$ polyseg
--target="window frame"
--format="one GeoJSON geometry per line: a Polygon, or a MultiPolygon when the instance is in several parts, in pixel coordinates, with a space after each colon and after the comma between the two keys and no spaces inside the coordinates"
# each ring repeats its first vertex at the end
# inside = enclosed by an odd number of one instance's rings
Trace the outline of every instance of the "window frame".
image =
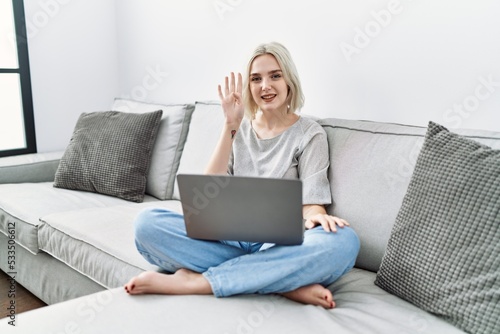
{"type": "Polygon", "coordinates": [[[0,68],[0,75],[3,73],[14,73],[19,74],[21,95],[24,123],[24,131],[26,147],[7,150],[0,150],[0,157],[10,156],[33,153],[37,153],[33,107],[30,72],[28,48],[24,5],[24,1],[12,0],[16,40],[18,60],[18,68],[14,69],[0,68]]]}

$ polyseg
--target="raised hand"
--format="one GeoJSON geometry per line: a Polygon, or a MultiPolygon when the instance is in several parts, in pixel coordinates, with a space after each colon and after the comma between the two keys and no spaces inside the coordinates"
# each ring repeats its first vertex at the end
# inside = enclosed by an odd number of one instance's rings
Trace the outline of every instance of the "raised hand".
{"type": "Polygon", "coordinates": [[[244,109],[242,95],[242,77],[240,73],[238,73],[238,80],[236,83],[235,75],[232,71],[230,78],[225,77],[225,82],[224,93],[220,84],[218,87],[218,92],[225,118],[225,123],[222,129],[221,135],[210,160],[205,170],[205,174],[222,175],[227,174],[230,155],[232,151],[232,145],[243,118],[244,114],[244,109]]]}
{"type": "Polygon", "coordinates": [[[221,85],[218,85],[218,90],[219,96],[226,120],[226,124],[233,124],[239,126],[243,118],[244,114],[244,107],[242,97],[242,75],[238,72],[238,80],[236,83],[235,75],[232,71],[229,79],[226,75],[225,80],[224,94],[222,91],[221,85]]]}

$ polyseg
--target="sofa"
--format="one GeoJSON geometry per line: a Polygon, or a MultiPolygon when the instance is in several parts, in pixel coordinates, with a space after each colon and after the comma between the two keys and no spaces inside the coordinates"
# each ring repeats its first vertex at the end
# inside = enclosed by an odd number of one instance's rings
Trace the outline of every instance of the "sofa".
{"type": "MultiPolygon", "coordinates": [[[[428,127],[333,118],[315,119],[327,133],[331,161],[329,171],[333,202],[327,209],[329,213],[347,219],[360,238],[361,248],[354,268],[330,287],[337,305],[331,310],[297,303],[276,295],[246,295],[218,299],[212,296],[128,296],[122,287],[132,277],[146,270],[161,270],[143,259],[135,249],[133,223],[135,215],[146,207],[162,207],[182,212],[175,175],[202,173],[218,138],[224,115],[218,102],[207,101],[190,104],[156,104],[116,98],[110,109],[116,114],[145,115],[160,110],[146,146],[138,149],[149,158],[139,199],[103,190],[115,172],[89,174],[92,168],[104,169],[114,164],[121,168],[129,162],[106,158],[106,141],[91,153],[72,145],[86,128],[77,124],[72,140],[64,151],[0,158],[0,268],[50,306],[18,315],[17,332],[64,333],[136,332],[242,333],[499,333],[500,329],[499,225],[500,221],[500,132],[446,128],[431,121],[428,127]],[[85,177],[104,178],[102,189],[94,179],[89,188],[68,183],[85,177]],[[82,175],[73,176],[82,158],[90,161],[82,175]],[[91,312],[84,312],[89,300],[103,301],[91,312]],[[74,319],[79,331],[67,331],[67,319],[74,319]],[[474,215],[464,223],[461,219],[465,211],[474,215]],[[463,253],[476,255],[462,259],[463,253]]],[[[110,141],[119,139],[122,130],[101,129],[110,141]]],[[[8,317],[0,321],[0,327],[7,328],[8,317]]],[[[91,126],[99,129],[102,118],[91,126]]],[[[138,138],[148,137],[143,133],[137,133],[138,138]]]]}

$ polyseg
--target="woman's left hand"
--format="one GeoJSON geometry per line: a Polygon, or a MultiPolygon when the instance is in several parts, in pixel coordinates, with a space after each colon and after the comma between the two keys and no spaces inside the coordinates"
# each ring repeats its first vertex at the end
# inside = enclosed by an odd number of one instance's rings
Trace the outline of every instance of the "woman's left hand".
{"type": "Polygon", "coordinates": [[[342,228],[345,226],[349,226],[349,223],[345,220],[338,217],[333,216],[319,213],[314,215],[307,218],[305,224],[306,229],[311,229],[316,226],[321,225],[326,232],[337,232],[337,226],[342,228]]]}

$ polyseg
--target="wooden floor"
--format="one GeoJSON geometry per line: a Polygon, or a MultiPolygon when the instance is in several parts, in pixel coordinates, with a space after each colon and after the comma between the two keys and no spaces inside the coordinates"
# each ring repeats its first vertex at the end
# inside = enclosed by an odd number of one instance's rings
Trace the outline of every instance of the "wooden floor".
{"type": "Polygon", "coordinates": [[[13,301],[15,304],[15,314],[17,314],[42,307],[47,305],[42,301],[33,295],[27,290],[19,284],[11,285],[11,279],[7,274],[0,270],[0,318],[4,318],[9,316],[9,312],[8,308],[13,301]],[[11,293],[14,292],[15,296],[11,293]]]}

